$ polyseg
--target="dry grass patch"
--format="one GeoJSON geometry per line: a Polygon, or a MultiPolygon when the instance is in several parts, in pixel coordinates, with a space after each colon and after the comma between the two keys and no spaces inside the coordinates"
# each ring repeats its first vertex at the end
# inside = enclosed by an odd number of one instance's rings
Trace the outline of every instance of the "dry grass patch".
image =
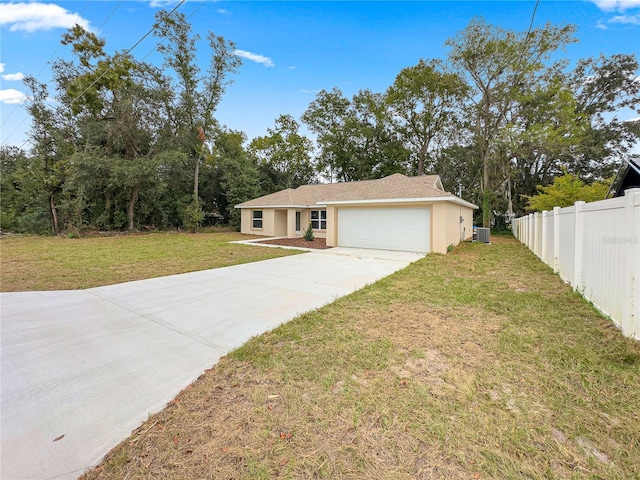
{"type": "Polygon", "coordinates": [[[299,251],[274,248],[270,249],[227,243],[236,240],[255,238],[237,233],[155,233],[147,234],[81,238],[22,236],[0,237],[0,291],[18,291],[82,289],[105,285],[251,262],[299,253],[299,251]]]}
{"type": "Polygon", "coordinates": [[[82,478],[218,478],[233,479],[282,478],[407,479],[494,478],[498,479],[597,478],[617,479],[640,478],[640,344],[625,338],[522,246],[509,239],[496,239],[493,245],[463,245],[447,256],[432,255],[400,272],[316,312],[309,313],[247,343],[204,374],[162,412],[154,416],[111,453],[103,464],[82,478]]]}

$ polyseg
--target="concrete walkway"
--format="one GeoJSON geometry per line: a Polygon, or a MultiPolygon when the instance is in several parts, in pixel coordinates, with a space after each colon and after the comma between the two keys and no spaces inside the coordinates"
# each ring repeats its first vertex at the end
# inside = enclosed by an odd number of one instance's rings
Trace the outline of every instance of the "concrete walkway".
{"type": "Polygon", "coordinates": [[[421,258],[419,254],[336,248],[327,250],[218,269],[133,282],[79,291],[0,293],[1,399],[0,476],[3,480],[24,479],[74,479],[100,461],[104,455],[153,413],[159,411],[181,390],[224,355],[254,336],[270,330],[303,312],[317,308],[392,273],[421,258]]]}

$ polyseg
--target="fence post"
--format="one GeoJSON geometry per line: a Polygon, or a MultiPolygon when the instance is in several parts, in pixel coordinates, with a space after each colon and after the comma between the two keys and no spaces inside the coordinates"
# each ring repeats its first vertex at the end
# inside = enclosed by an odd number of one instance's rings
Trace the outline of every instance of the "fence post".
{"type": "Polygon", "coordinates": [[[545,254],[547,246],[546,233],[547,228],[546,227],[546,223],[545,219],[547,216],[548,211],[544,210],[541,214],[541,252],[540,259],[546,264],[545,258],[545,254]]]}
{"type": "Polygon", "coordinates": [[[574,220],[574,289],[582,294],[583,284],[583,266],[584,233],[584,222],[582,210],[585,203],[584,201],[575,201],[574,220]]]}
{"type": "Polygon", "coordinates": [[[554,227],[553,246],[553,268],[555,274],[559,273],[559,263],[560,241],[560,211],[561,207],[553,207],[553,223],[554,227]]]}
{"type": "Polygon", "coordinates": [[[623,313],[623,317],[621,323],[621,327],[624,334],[640,341],[640,228],[640,188],[625,190],[625,197],[627,201],[625,206],[626,212],[626,221],[628,228],[627,232],[628,238],[620,240],[627,244],[627,255],[626,290],[624,298],[623,313]]]}
{"type": "Polygon", "coordinates": [[[529,213],[528,218],[528,225],[529,229],[528,234],[527,245],[530,250],[533,250],[533,246],[534,242],[533,240],[535,237],[535,230],[534,215],[529,213]]]}

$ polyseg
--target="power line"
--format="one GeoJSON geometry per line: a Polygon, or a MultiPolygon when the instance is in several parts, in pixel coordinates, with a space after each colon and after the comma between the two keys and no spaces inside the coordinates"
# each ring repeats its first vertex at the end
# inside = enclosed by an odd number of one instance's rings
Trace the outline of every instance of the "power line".
{"type": "MultiPolygon", "coordinates": [[[[83,95],[110,71],[114,68],[113,63],[93,82],[87,87],[71,101],[70,105],[72,105],[83,95]]],[[[130,48],[125,50],[124,55],[128,54],[132,51],[150,35],[155,29],[155,24],[130,48]]],[[[168,13],[167,17],[171,15],[181,6],[186,2],[186,0],[182,0],[168,13]]],[[[25,120],[23,120],[11,133],[7,138],[8,138],[15,133],[25,120]]],[[[22,149],[30,140],[26,140],[18,149],[22,149]]],[[[114,58],[118,56],[117,54],[114,58]]]]}
{"type": "MultiPolygon", "coordinates": [[[[202,6],[205,2],[198,2],[197,6],[194,9],[186,18],[187,20],[191,18],[202,6]]],[[[157,46],[154,46],[147,54],[143,56],[140,60],[143,61],[148,57],[154,52],[157,50],[157,46]]],[[[158,44],[164,44],[161,40],[158,44]]]]}
{"type": "Polygon", "coordinates": [[[534,21],[538,6],[539,6],[540,0],[536,0],[536,3],[533,10],[529,26],[525,37],[523,42],[522,51],[520,56],[519,67],[522,65],[526,51],[527,45],[532,29],[534,21]]]}
{"type": "MultiPolygon", "coordinates": [[[[113,62],[103,73],[71,101],[70,104],[72,105],[83,95],[100,80],[110,71],[114,68],[113,62]]],[[[150,30],[143,35],[132,47],[127,50],[125,50],[124,55],[128,55],[132,51],[143,41],[155,30],[155,25],[153,25],[150,30]]],[[[186,0],[181,0],[179,4],[174,7],[168,14],[168,16],[172,15],[178,8],[186,2],[186,0]]]]}
{"type": "MultiPolygon", "coordinates": [[[[120,0],[116,6],[111,12],[105,20],[100,26],[97,31],[97,33],[101,31],[104,27],[110,20],[123,2],[123,0],[120,0]]],[[[37,81],[47,65],[49,65],[53,57],[54,57],[61,45],[60,41],[49,58],[35,77],[37,81]]],[[[2,128],[10,118],[15,112],[17,108],[22,106],[22,103],[18,103],[7,116],[2,123],[2,128]]],[[[77,14],[75,19],[73,23],[77,24],[78,19],[83,15],[89,5],[90,1],[88,1],[82,11],[77,14]]],[[[6,138],[7,141],[22,125],[26,120],[26,118],[22,120],[6,138]]]]}
{"type": "Polygon", "coordinates": [[[115,13],[121,5],[123,1],[124,0],[120,0],[116,6],[102,24],[98,29],[96,33],[99,33],[110,20],[115,13]]]}
{"type": "MultiPolygon", "coordinates": [[[[60,47],[60,43],[59,42],[53,52],[48,59],[43,65],[39,73],[35,76],[36,80],[38,79],[46,67],[57,52],[60,47]]],[[[76,24],[78,19],[82,16],[87,9],[89,4],[92,3],[88,0],[85,4],[84,8],[80,12],[76,14],[76,18],[74,20],[74,24],[76,24]]],[[[15,105],[15,106],[12,110],[4,120],[1,126],[3,127],[10,117],[14,114],[18,107],[22,106],[20,103],[15,105]]],[[[26,120],[24,120],[17,126],[19,127],[26,120]]],[[[12,134],[16,131],[15,131],[10,134],[12,134]]]]}
{"type": "Polygon", "coordinates": [[[537,0],[533,11],[529,27],[527,33],[525,37],[524,43],[526,46],[534,21],[534,20],[540,0],[537,0]]]}

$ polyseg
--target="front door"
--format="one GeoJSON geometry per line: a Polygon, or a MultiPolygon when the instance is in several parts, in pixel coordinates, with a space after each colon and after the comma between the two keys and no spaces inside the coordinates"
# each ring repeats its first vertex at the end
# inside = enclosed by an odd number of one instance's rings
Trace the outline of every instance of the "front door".
{"type": "Polygon", "coordinates": [[[300,211],[296,211],[295,216],[295,228],[296,232],[300,232],[301,230],[301,213],[300,211]]]}

